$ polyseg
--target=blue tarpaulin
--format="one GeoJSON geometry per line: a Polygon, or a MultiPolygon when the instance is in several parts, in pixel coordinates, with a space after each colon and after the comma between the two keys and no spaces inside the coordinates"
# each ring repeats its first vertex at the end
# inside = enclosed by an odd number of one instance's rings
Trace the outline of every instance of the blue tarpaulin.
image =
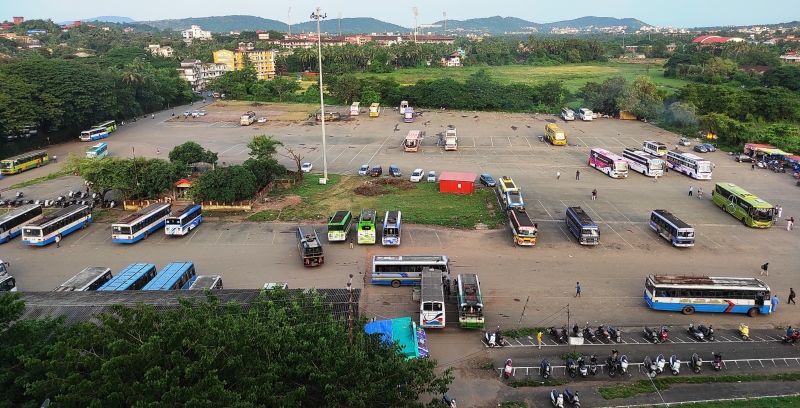
{"type": "Polygon", "coordinates": [[[398,342],[403,353],[409,358],[428,357],[427,341],[425,332],[412,321],[410,317],[404,317],[395,319],[378,321],[370,323],[365,326],[365,331],[369,334],[378,333],[382,334],[383,339],[391,343],[398,342]]]}

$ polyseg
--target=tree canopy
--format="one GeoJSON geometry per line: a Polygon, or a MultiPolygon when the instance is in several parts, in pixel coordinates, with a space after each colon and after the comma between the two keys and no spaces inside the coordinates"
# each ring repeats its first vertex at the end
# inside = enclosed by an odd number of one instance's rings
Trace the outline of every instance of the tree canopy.
{"type": "Polygon", "coordinates": [[[218,154],[207,149],[203,149],[203,147],[194,141],[189,141],[177,146],[170,151],[168,155],[170,162],[181,162],[187,165],[195,163],[208,163],[213,165],[217,163],[218,159],[218,154]]]}

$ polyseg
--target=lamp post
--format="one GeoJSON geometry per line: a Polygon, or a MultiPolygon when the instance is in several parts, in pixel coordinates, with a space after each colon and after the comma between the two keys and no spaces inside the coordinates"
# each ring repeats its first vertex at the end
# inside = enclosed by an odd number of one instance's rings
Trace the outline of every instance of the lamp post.
{"type": "Polygon", "coordinates": [[[310,18],[317,20],[318,44],[318,54],[319,76],[320,97],[321,109],[322,144],[323,156],[323,178],[319,180],[319,184],[326,184],[328,176],[327,165],[326,137],[325,132],[325,122],[324,99],[322,69],[321,46],[320,20],[326,18],[328,14],[320,14],[321,8],[317,6],[316,12],[311,14],[310,18]]]}

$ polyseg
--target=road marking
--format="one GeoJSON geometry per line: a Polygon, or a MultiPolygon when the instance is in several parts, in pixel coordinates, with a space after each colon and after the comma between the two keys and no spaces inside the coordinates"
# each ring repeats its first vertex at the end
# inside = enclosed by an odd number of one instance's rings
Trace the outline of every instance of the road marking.
{"type": "Polygon", "coordinates": [[[363,152],[363,151],[367,146],[368,145],[364,145],[360,151],[347,163],[350,164],[363,152]]]}
{"type": "MultiPolygon", "coordinates": [[[[607,224],[610,229],[616,234],[627,244],[632,248],[636,250],[638,250],[638,248],[637,248],[627,241],[621,234],[608,224],[607,224]]],[[[598,213],[588,204],[584,201],[583,204],[588,208],[602,220],[602,216],[601,218],[598,213]]]]}
{"type": "Polygon", "coordinates": [[[226,154],[229,151],[235,148],[236,147],[242,145],[239,143],[237,143],[226,150],[222,152],[219,153],[220,156],[222,156],[226,154]]]}

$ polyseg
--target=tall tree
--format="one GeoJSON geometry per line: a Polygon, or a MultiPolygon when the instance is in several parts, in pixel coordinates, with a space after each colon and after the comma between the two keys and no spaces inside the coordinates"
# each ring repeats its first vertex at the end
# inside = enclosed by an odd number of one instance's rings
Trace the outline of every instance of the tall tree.
{"type": "Polygon", "coordinates": [[[207,149],[203,149],[203,147],[194,141],[189,141],[177,146],[170,151],[168,155],[170,162],[181,162],[186,165],[189,165],[195,163],[208,163],[215,165],[218,160],[218,154],[207,149]]]}

